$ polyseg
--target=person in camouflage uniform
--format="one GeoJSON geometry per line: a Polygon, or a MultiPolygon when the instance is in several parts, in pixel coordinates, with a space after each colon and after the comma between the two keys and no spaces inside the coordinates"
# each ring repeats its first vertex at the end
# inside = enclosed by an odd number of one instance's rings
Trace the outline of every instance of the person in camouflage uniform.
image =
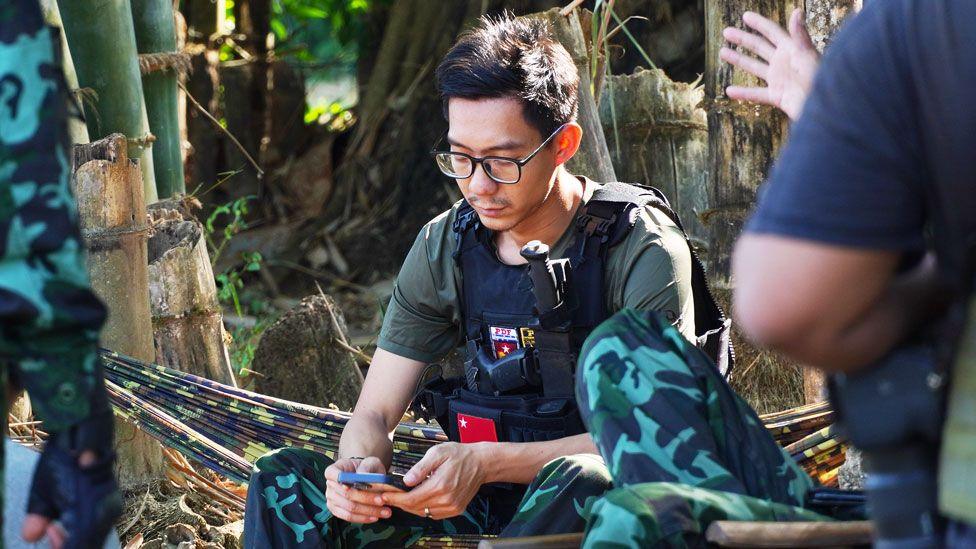
{"type": "MultiPolygon", "coordinates": [[[[77,211],[69,186],[68,95],[61,67],[59,33],[46,25],[36,0],[9,0],[0,4],[0,358],[4,362],[3,377],[29,391],[34,409],[50,436],[35,473],[23,535],[33,541],[47,533],[55,544],[67,538],[69,545],[93,543],[98,546],[122,509],[112,470],[114,458],[112,447],[113,421],[98,357],[98,333],[107,311],[89,288],[84,249],[78,229],[77,211]],[[58,518],[63,528],[51,525],[58,518]]],[[[0,392],[6,398],[6,386],[0,392]]]]}
{"type": "Polygon", "coordinates": [[[752,408],[732,390],[708,358],[658,314],[624,310],[599,326],[586,341],[578,370],[577,394],[583,417],[609,469],[615,488],[593,502],[587,512],[586,547],[704,547],[704,531],[713,520],[783,521],[828,519],[802,506],[814,482],[771,437],[752,408]]]}

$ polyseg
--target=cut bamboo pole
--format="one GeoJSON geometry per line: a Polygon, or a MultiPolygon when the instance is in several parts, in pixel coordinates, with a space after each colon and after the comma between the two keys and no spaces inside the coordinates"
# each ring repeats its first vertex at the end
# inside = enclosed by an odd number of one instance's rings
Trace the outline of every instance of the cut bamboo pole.
{"type": "Polygon", "coordinates": [[[150,131],[156,138],[153,148],[154,172],[158,198],[165,199],[185,192],[183,165],[181,151],[177,81],[180,72],[186,72],[189,67],[189,57],[177,51],[175,22],[172,0],[132,0],[133,25],[143,80],[143,89],[150,131]]]}
{"type": "Polygon", "coordinates": [[[607,78],[600,105],[600,116],[618,177],[621,181],[651,185],[665,193],[689,234],[701,249],[706,249],[708,233],[697,217],[709,208],[707,187],[708,137],[705,111],[699,107],[703,94],[702,87],[673,81],[660,69],[638,71],[631,75],[613,75],[607,78]]]}
{"type": "MultiPolygon", "coordinates": [[[[113,134],[107,138],[87,145],[75,145],[72,154],[72,189],[78,203],[80,228],[89,251],[88,266],[93,290],[108,307],[108,317],[101,334],[101,345],[149,362],[155,359],[149,309],[146,212],[138,165],[127,157],[127,140],[122,134],[113,134]]],[[[120,482],[124,485],[139,484],[162,476],[163,460],[160,445],[128,423],[119,421],[117,431],[120,482]]]]}
{"type": "Polygon", "coordinates": [[[203,226],[193,218],[187,218],[177,210],[164,207],[168,202],[159,202],[151,208],[152,234],[149,240],[149,294],[157,362],[162,365],[211,379],[227,385],[236,386],[226,345],[220,305],[210,260],[203,236],[203,226]]]}
{"type": "Polygon", "coordinates": [[[152,151],[152,135],[149,128],[137,55],[129,0],[59,0],[58,4],[64,23],[64,29],[80,83],[83,88],[90,88],[94,95],[85,104],[86,121],[90,139],[100,139],[114,133],[121,133],[129,137],[127,158],[138,159],[142,177],[143,195],[147,203],[155,202],[157,196],[152,151]]]}
{"type": "Polygon", "coordinates": [[[529,15],[547,21],[554,36],[568,51],[577,67],[580,79],[578,96],[579,102],[577,121],[583,127],[583,137],[578,153],[566,164],[569,171],[578,175],[583,175],[600,182],[608,182],[617,180],[600,120],[600,116],[592,93],[589,66],[589,54],[585,37],[577,11],[562,16],[558,7],[545,12],[529,15]]]}

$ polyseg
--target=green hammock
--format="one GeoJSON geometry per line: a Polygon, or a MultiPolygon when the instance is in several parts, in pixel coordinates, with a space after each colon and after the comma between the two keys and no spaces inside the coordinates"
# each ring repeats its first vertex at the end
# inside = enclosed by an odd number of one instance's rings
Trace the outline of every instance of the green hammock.
{"type": "MultiPolygon", "coordinates": [[[[227,478],[246,484],[254,461],[268,451],[287,446],[306,448],[334,457],[341,432],[351,413],[292,402],[248,391],[158,365],[149,364],[103,349],[102,354],[108,391],[116,412],[165,445],[227,478]]],[[[833,413],[825,402],[761,416],[771,434],[809,474],[824,484],[833,484],[844,455],[844,441],[833,426],[833,413]]],[[[416,463],[431,446],[447,440],[441,429],[426,424],[401,423],[394,432],[393,468],[402,471],[416,463]]]]}

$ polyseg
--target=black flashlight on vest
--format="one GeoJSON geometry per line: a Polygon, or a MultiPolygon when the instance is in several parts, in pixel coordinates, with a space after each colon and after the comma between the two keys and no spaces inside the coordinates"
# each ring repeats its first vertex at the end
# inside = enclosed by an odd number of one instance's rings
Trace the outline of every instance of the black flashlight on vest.
{"type": "Polygon", "coordinates": [[[468,356],[473,358],[475,368],[466,368],[468,389],[485,394],[499,395],[517,391],[527,386],[542,386],[544,394],[555,391],[562,395],[572,393],[572,376],[566,376],[564,372],[558,372],[558,379],[546,380],[557,372],[542,367],[557,355],[562,360],[568,354],[574,354],[570,343],[571,313],[566,303],[571,269],[568,259],[551,260],[549,256],[550,247],[536,239],[523,246],[519,253],[527,260],[527,268],[538,315],[538,325],[534,326],[536,345],[532,347],[524,347],[497,359],[489,356],[488,351],[473,341],[468,341],[468,356]]]}

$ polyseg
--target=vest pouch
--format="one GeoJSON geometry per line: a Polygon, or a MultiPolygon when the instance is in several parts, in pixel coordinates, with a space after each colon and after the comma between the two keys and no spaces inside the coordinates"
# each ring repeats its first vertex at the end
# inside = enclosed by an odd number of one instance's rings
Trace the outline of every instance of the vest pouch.
{"type": "Polygon", "coordinates": [[[451,440],[460,441],[474,441],[469,433],[462,439],[462,430],[469,430],[473,423],[477,425],[479,434],[486,425],[479,420],[491,420],[498,441],[509,442],[529,442],[553,440],[585,432],[575,401],[567,398],[548,398],[523,395],[495,396],[485,395],[459,389],[449,401],[449,433],[451,440]],[[466,424],[460,423],[463,418],[466,424]]]}

